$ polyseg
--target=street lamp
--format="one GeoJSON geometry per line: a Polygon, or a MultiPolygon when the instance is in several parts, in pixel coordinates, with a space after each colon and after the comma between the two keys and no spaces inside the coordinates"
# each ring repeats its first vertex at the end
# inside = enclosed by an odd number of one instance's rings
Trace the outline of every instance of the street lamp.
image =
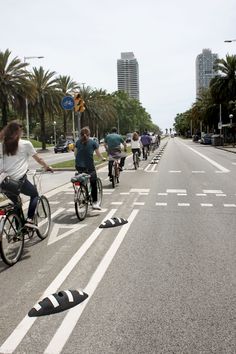
{"type": "Polygon", "coordinates": [[[56,146],[56,121],[53,122],[54,130],[54,143],[56,146]]]}
{"type": "MultiPolygon", "coordinates": [[[[28,99],[26,96],[25,100],[26,110],[26,124],[27,136],[28,141],[29,139],[29,121],[28,106],[28,99]]],[[[33,59],[40,59],[45,57],[43,56],[25,56],[24,59],[24,63],[26,63],[26,60],[33,59]]]]}
{"type": "Polygon", "coordinates": [[[236,39],[231,39],[233,40],[224,40],[225,44],[226,43],[236,42],[236,39]]]}

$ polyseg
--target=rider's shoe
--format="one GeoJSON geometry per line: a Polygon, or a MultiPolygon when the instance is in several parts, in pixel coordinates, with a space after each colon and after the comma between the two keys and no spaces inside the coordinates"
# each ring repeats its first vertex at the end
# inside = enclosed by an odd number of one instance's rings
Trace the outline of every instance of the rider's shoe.
{"type": "Polygon", "coordinates": [[[92,205],[92,208],[95,210],[101,210],[101,208],[98,202],[94,202],[92,205]]]}
{"type": "Polygon", "coordinates": [[[26,223],[24,225],[25,227],[37,230],[39,229],[37,225],[35,224],[33,220],[28,218],[26,221],[26,223]]]}

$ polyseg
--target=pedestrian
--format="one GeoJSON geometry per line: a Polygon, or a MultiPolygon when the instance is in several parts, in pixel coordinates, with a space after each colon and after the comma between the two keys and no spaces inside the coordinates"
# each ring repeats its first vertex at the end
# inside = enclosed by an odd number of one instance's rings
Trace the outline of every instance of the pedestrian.
{"type": "Polygon", "coordinates": [[[83,127],[80,132],[80,137],[76,142],[74,154],[75,154],[75,164],[76,170],[80,173],[86,173],[91,176],[90,180],[91,186],[91,194],[93,202],[92,204],[92,208],[97,210],[101,210],[101,208],[97,201],[97,176],[93,157],[94,151],[99,158],[104,161],[107,160],[101,154],[99,150],[99,146],[97,141],[90,137],[90,131],[89,127],[83,127]]]}

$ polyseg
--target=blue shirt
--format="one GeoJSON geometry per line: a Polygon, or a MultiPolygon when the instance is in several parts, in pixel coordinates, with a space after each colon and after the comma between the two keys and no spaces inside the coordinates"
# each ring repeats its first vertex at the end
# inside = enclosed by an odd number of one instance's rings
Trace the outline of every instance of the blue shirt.
{"type": "Polygon", "coordinates": [[[99,148],[99,146],[97,142],[91,138],[89,138],[89,140],[84,144],[79,140],[77,140],[76,145],[77,152],[76,157],[76,166],[79,167],[85,168],[89,170],[93,170],[95,169],[93,157],[94,153],[95,150],[99,148]]]}
{"type": "Polygon", "coordinates": [[[104,141],[108,146],[108,150],[109,152],[113,150],[120,149],[120,145],[122,142],[122,144],[124,143],[124,139],[119,134],[115,133],[111,133],[106,136],[104,141]]]}

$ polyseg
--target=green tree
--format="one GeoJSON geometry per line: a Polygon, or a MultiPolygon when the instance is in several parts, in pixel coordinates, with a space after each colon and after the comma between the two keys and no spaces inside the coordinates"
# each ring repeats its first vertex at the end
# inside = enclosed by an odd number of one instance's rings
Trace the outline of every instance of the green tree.
{"type": "Polygon", "coordinates": [[[57,85],[57,80],[54,76],[56,72],[44,71],[43,66],[38,69],[34,67],[31,77],[31,81],[34,87],[36,93],[34,99],[32,103],[34,110],[36,113],[40,120],[41,133],[42,149],[46,149],[46,131],[45,122],[46,114],[53,115],[53,113],[57,112],[59,108],[58,106],[58,102],[61,96],[60,92],[57,85]]]}
{"type": "Polygon", "coordinates": [[[16,57],[11,60],[10,57],[11,53],[8,48],[5,52],[0,51],[0,106],[2,117],[2,126],[5,126],[8,122],[9,112],[10,108],[16,111],[22,111],[25,107],[25,97],[28,96],[32,97],[32,88],[29,80],[29,72],[25,69],[28,64],[26,63],[22,63],[20,59],[16,57]]]}

